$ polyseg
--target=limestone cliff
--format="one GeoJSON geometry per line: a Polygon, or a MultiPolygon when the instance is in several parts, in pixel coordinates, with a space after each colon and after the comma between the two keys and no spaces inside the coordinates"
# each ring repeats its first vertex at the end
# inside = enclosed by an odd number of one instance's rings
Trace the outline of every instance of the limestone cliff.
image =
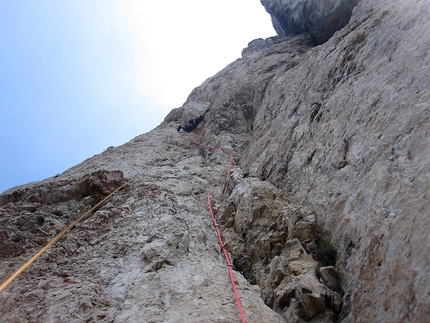
{"type": "MultiPolygon", "coordinates": [[[[430,314],[429,247],[428,232],[430,228],[430,140],[427,132],[430,126],[430,4],[427,0],[405,1],[362,0],[358,2],[331,1],[333,12],[357,4],[344,12],[347,24],[321,45],[315,47],[315,33],[310,29],[252,41],[237,60],[193,90],[182,107],[172,111],[157,128],[118,147],[112,147],[53,178],[11,189],[0,195],[0,237],[2,241],[0,276],[3,281],[62,229],[121,184],[139,175],[51,248],[0,293],[1,322],[240,322],[226,267],[207,208],[207,191],[211,191],[213,208],[235,270],[235,278],[247,322],[426,322],[430,314]],[[207,110],[206,123],[194,136],[198,141],[233,150],[233,172],[227,180],[228,156],[224,152],[195,145],[186,134],[176,132],[176,126],[207,110]]],[[[288,13],[292,4],[302,1],[261,1],[268,8],[278,8],[271,17],[279,22],[279,13],[288,13]]],[[[319,12],[319,7],[307,7],[310,12],[319,12]]]]}

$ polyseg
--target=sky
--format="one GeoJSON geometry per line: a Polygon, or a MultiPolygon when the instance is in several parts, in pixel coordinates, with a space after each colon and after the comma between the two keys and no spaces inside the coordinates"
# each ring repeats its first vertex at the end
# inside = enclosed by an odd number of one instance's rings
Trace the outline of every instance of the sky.
{"type": "Polygon", "coordinates": [[[111,146],[118,146],[158,126],[171,109],[182,106],[190,92],[204,81],[241,56],[242,49],[253,39],[275,36],[269,15],[258,0],[163,0],[0,0],[0,193],[9,188],[54,176],[111,146]]]}

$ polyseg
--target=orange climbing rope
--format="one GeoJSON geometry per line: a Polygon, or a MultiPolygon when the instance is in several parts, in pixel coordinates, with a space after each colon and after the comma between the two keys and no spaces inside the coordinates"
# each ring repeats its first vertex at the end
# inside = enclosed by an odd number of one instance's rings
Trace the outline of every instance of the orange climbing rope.
{"type": "MultiPolygon", "coordinates": [[[[220,245],[228,266],[231,283],[239,311],[241,317],[242,323],[246,323],[244,315],[242,309],[239,297],[233,275],[232,263],[231,263],[223,241],[221,235],[216,219],[214,215],[211,203],[211,196],[209,191],[207,192],[208,200],[208,205],[209,209],[215,229],[217,234],[220,245]]],[[[196,144],[203,147],[214,149],[220,149],[228,153],[230,157],[230,163],[227,174],[227,179],[230,175],[232,166],[233,157],[232,156],[232,151],[226,148],[219,146],[212,146],[208,145],[198,142],[192,137],[194,131],[189,134],[191,140],[196,144]]]]}
{"type": "Polygon", "coordinates": [[[77,224],[83,220],[116,193],[131,183],[137,178],[150,171],[162,161],[163,161],[168,154],[167,152],[162,158],[148,169],[143,172],[136,175],[130,180],[112,192],[101,201],[64,229],[58,234],[54,238],[22,266],[12,275],[0,286],[0,292],[4,290],[15,278],[29,266],[42,254],[59,240],[69,231],[77,224]]]}

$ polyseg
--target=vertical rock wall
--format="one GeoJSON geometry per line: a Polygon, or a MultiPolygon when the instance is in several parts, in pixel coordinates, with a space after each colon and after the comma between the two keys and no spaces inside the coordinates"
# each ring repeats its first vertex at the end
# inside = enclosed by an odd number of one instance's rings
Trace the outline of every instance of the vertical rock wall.
{"type": "Polygon", "coordinates": [[[427,1],[419,1],[411,5],[401,1],[387,2],[362,2],[350,24],[338,33],[324,45],[309,52],[305,61],[270,83],[255,120],[253,142],[244,153],[241,162],[250,172],[282,189],[288,198],[311,208],[317,215],[320,229],[337,249],[337,264],[345,291],[342,320],[353,322],[406,322],[425,321],[428,314],[429,294],[429,256],[426,236],[430,224],[428,195],[430,184],[428,173],[429,167],[429,69],[429,5],[427,1]]]}
{"type": "MultiPolygon", "coordinates": [[[[63,227],[87,210],[115,187],[140,174],[134,182],[97,210],[21,275],[0,295],[1,321],[32,322],[85,321],[108,322],[141,321],[152,322],[240,322],[225,266],[207,210],[206,191],[212,190],[214,209],[229,253],[235,266],[235,278],[247,322],[425,322],[429,315],[429,257],[428,253],[430,165],[430,90],[430,3],[426,0],[412,2],[360,0],[347,25],[325,43],[317,47],[310,29],[303,34],[253,40],[243,52],[242,57],[192,91],[184,105],[170,113],[159,127],[119,147],[110,148],[53,178],[9,190],[0,196],[0,236],[5,246],[0,254],[0,277],[4,280],[63,227]],[[194,145],[187,135],[176,131],[178,125],[207,110],[206,122],[195,136],[197,140],[233,150],[235,166],[231,177],[224,183],[229,158],[223,152],[194,145]]],[[[293,4],[301,1],[269,1],[273,4],[293,4]]]]}

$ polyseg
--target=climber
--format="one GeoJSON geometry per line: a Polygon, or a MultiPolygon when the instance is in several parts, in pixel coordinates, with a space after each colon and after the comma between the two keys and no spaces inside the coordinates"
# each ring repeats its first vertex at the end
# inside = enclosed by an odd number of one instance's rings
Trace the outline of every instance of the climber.
{"type": "Polygon", "coordinates": [[[204,119],[205,115],[209,110],[208,108],[204,113],[197,118],[189,120],[187,124],[183,126],[181,125],[180,124],[177,129],[178,133],[182,128],[185,132],[191,133],[190,132],[194,131],[197,127],[204,119]]]}

